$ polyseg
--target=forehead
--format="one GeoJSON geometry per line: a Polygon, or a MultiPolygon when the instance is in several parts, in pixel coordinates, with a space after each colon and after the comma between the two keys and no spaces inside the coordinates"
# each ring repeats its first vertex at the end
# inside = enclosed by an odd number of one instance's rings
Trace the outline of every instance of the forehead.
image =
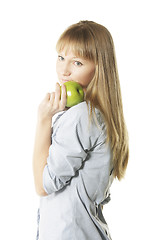
{"type": "Polygon", "coordinates": [[[91,47],[91,45],[87,45],[86,42],[82,41],[79,39],[75,41],[75,39],[65,39],[63,38],[58,41],[56,48],[58,53],[62,53],[66,55],[71,54],[77,57],[87,60],[95,61],[95,57],[93,51],[94,48],[91,47]]]}
{"type": "Polygon", "coordinates": [[[58,53],[62,53],[66,56],[69,55],[73,55],[77,57],[82,57],[81,51],[80,48],[77,47],[72,44],[67,44],[67,43],[63,45],[58,49],[57,50],[58,53]]]}
{"type": "Polygon", "coordinates": [[[60,52],[57,53],[61,54],[66,57],[75,58],[81,58],[82,60],[82,56],[81,56],[75,52],[75,51],[70,48],[69,49],[65,48],[63,48],[63,50],[62,48],[60,52]]]}

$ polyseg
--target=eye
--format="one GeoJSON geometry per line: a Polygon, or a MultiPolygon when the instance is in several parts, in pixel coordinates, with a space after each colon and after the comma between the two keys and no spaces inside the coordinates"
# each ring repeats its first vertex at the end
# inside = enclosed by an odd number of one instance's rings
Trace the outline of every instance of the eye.
{"type": "Polygon", "coordinates": [[[84,64],[80,63],[82,62],[76,61],[73,63],[77,66],[82,66],[84,64]]]}
{"type": "Polygon", "coordinates": [[[61,62],[62,61],[65,59],[63,57],[59,55],[58,58],[61,62]]]}

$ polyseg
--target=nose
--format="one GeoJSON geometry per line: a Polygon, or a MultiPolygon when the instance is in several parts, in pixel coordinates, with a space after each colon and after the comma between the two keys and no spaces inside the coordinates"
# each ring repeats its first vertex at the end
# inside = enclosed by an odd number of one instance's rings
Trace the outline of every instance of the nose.
{"type": "Polygon", "coordinates": [[[65,76],[69,76],[71,73],[70,66],[69,68],[69,63],[64,63],[62,69],[62,75],[65,76]]]}

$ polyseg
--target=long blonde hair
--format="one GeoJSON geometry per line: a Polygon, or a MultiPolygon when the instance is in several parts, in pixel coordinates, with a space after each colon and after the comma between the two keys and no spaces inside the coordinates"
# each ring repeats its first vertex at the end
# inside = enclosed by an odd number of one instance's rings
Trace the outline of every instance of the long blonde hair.
{"type": "Polygon", "coordinates": [[[119,181],[123,178],[127,167],[129,155],[129,145],[128,134],[124,118],[120,85],[118,72],[114,45],[112,37],[110,33],[104,26],[99,24],[92,21],[79,21],[81,22],[72,25],[63,32],[58,41],[56,47],[57,51],[59,52],[64,49],[71,49],[77,56],[93,61],[95,64],[95,74],[92,80],[88,86],[86,90],[86,100],[87,104],[90,103],[91,108],[90,117],[96,107],[101,111],[104,121],[106,125],[107,133],[107,139],[106,143],[110,143],[112,153],[113,169],[113,174],[115,178],[117,177],[119,181]]]}

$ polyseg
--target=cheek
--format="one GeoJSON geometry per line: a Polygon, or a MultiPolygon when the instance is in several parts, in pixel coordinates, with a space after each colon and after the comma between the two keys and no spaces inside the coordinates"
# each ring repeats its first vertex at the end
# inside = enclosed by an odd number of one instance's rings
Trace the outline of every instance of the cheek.
{"type": "Polygon", "coordinates": [[[86,81],[88,85],[94,76],[95,70],[90,71],[87,75],[86,73],[86,81]]]}
{"type": "Polygon", "coordinates": [[[59,67],[57,61],[56,64],[56,69],[57,75],[59,71],[59,67]]]}
{"type": "Polygon", "coordinates": [[[84,72],[81,74],[79,79],[81,84],[83,85],[81,86],[87,87],[90,82],[94,76],[95,71],[93,70],[94,71],[86,72],[84,74],[84,72]]]}
{"type": "Polygon", "coordinates": [[[61,72],[61,65],[57,60],[56,65],[56,73],[59,75],[61,72]]]}
{"type": "Polygon", "coordinates": [[[95,69],[94,69],[90,72],[90,76],[89,76],[91,80],[93,78],[95,73],[95,69]]]}

